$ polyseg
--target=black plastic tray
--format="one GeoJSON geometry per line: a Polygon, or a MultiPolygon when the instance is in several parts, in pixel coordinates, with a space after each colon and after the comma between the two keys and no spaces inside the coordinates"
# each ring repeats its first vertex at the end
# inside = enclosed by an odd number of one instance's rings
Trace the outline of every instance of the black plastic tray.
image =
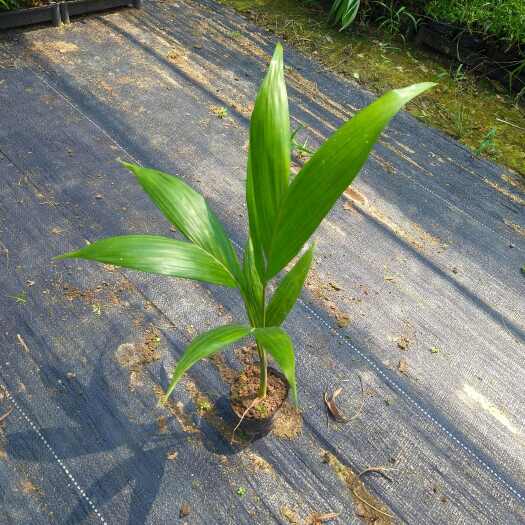
{"type": "Polygon", "coordinates": [[[140,8],[142,4],[142,0],[71,0],[73,1],[60,2],[38,7],[2,12],[0,14],[0,29],[8,29],[25,26],[50,22],[57,27],[62,23],[66,24],[70,22],[70,17],[117,8],[117,7],[132,6],[136,8],[140,8]]]}
{"type": "Polygon", "coordinates": [[[136,8],[140,8],[142,4],[142,0],[71,0],[73,1],[61,2],[60,5],[61,21],[66,24],[70,22],[70,17],[96,12],[102,11],[119,7],[132,6],[136,8]]]}
{"type": "Polygon", "coordinates": [[[52,22],[54,26],[59,26],[61,21],[60,15],[59,4],[57,3],[53,3],[49,5],[3,12],[0,13],[0,29],[7,29],[30,25],[52,22]]]}

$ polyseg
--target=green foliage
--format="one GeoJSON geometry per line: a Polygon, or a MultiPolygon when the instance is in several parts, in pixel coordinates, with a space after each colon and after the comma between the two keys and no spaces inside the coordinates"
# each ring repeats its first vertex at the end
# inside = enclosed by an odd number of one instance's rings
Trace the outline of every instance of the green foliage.
{"type": "Polygon", "coordinates": [[[314,248],[313,244],[299,260],[289,273],[285,276],[276,289],[266,309],[266,323],[270,326],[280,326],[286,318],[296,302],[302,289],[312,262],[314,248]]]}
{"type": "MultiPolygon", "coordinates": [[[[281,205],[287,191],[290,168],[290,136],[288,104],[284,75],[282,46],[278,45],[257,96],[250,123],[250,137],[247,184],[247,203],[249,214],[250,236],[253,242],[256,266],[260,271],[263,267],[265,255],[268,259],[281,205]]],[[[264,272],[259,272],[264,284],[264,272]]]]}
{"type": "Polygon", "coordinates": [[[127,163],[123,163],[136,177],[144,190],[169,221],[189,240],[201,248],[212,257],[236,278],[240,277],[240,270],[237,256],[223,227],[202,196],[180,179],[153,169],[144,168],[127,163]]]}
{"type": "Polygon", "coordinates": [[[329,14],[329,19],[336,25],[340,26],[340,31],[342,31],[350,26],[356,18],[360,5],[360,0],[334,0],[329,14]]]}
{"type": "Polygon", "coordinates": [[[230,272],[218,261],[197,245],[188,242],[176,240],[160,236],[146,235],[129,235],[103,239],[89,245],[77,251],[62,255],[58,259],[81,258],[152,273],[197,280],[230,287],[236,287],[236,282],[230,272]]]}
{"type": "Polygon", "coordinates": [[[399,35],[404,43],[406,39],[407,27],[412,26],[413,30],[417,31],[419,23],[419,20],[410,12],[406,6],[398,6],[396,0],[391,0],[388,2],[378,1],[374,2],[383,9],[384,14],[378,17],[376,21],[380,24],[378,27],[391,35],[399,35]]]}
{"type": "Polygon", "coordinates": [[[328,213],[339,197],[355,178],[364,164],[380,133],[390,120],[407,102],[433,85],[429,83],[422,83],[402,89],[391,91],[359,112],[326,140],[293,180],[280,207],[279,214],[269,250],[265,275],[266,280],[275,276],[299,251],[328,213]]]}
{"type": "Polygon", "coordinates": [[[20,8],[24,6],[17,0],[0,0],[0,11],[4,11],[20,9],[20,8]]]}
{"type": "Polygon", "coordinates": [[[476,150],[476,154],[480,155],[484,153],[493,154],[497,148],[494,140],[497,134],[497,129],[493,127],[487,132],[485,136],[476,150]]]}
{"type": "Polygon", "coordinates": [[[280,368],[289,383],[293,399],[297,402],[297,392],[293,343],[282,325],[298,298],[312,262],[314,246],[309,247],[279,283],[269,301],[266,297],[268,282],[280,273],[299,253],[342,193],[359,173],[380,133],[392,118],[407,102],[434,84],[424,83],[389,92],[359,112],[339,129],[321,146],[290,183],[288,179],[290,169],[291,141],[282,47],[278,44],[266,75],[258,93],[250,124],[250,140],[247,171],[246,193],[249,221],[249,236],[244,251],[242,267],[223,227],[202,196],[177,177],[152,169],[124,163],[159,209],[187,240],[178,240],[152,235],[129,235],[104,239],[57,258],[81,258],[174,277],[188,278],[238,289],[244,302],[249,323],[221,326],[199,335],[189,345],[175,368],[165,398],[169,396],[186,371],[199,361],[247,337],[256,339],[260,362],[260,396],[266,396],[267,372],[267,355],[271,356],[280,368]]]}
{"type": "Polygon", "coordinates": [[[426,13],[440,21],[445,21],[467,27],[472,31],[481,31],[488,34],[493,34],[511,43],[525,43],[525,2],[521,0],[493,0],[489,2],[485,0],[431,0],[426,7],[426,13]]]}
{"type": "Polygon", "coordinates": [[[178,361],[164,399],[168,399],[176,385],[185,372],[200,360],[209,357],[215,353],[249,335],[252,329],[247,325],[241,325],[226,325],[215,328],[196,337],[186,349],[183,357],[178,361]]]}

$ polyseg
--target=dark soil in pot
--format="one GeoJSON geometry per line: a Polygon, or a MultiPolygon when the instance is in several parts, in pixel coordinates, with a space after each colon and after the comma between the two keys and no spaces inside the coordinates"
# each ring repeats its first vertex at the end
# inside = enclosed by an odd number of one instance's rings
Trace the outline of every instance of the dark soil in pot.
{"type": "Polygon", "coordinates": [[[237,431],[242,433],[251,438],[264,437],[272,428],[274,415],[280,410],[288,395],[289,389],[288,383],[283,375],[272,367],[268,367],[268,385],[266,398],[256,401],[259,387],[259,365],[251,365],[244,369],[231,384],[230,393],[230,405],[235,416],[237,424],[242,420],[237,431]]]}

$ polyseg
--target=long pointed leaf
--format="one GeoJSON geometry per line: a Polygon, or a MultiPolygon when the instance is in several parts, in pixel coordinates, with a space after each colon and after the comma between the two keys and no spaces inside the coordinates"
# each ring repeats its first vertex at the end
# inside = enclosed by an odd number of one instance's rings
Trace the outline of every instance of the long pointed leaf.
{"type": "Polygon", "coordinates": [[[295,359],[292,341],[286,331],[279,327],[267,327],[265,328],[257,328],[253,330],[255,336],[257,341],[274,359],[279,366],[289,383],[292,394],[292,399],[296,405],[298,401],[295,368],[295,359]]]}
{"type": "Polygon", "coordinates": [[[311,246],[288,273],[279,284],[272,297],[267,307],[265,319],[266,326],[280,326],[284,321],[296,302],[300,294],[312,262],[314,246],[311,246]]]}
{"type": "Polygon", "coordinates": [[[262,326],[264,321],[263,298],[263,286],[258,272],[256,266],[253,243],[250,237],[245,246],[243,265],[243,282],[241,287],[245,300],[251,323],[255,326],[262,326]]]}
{"type": "Polygon", "coordinates": [[[236,287],[237,283],[231,274],[223,265],[201,248],[191,243],[159,236],[147,235],[128,235],[102,239],[87,246],[77,251],[61,255],[56,259],[81,258],[152,273],[197,280],[230,287],[236,287]]]}
{"type": "Polygon", "coordinates": [[[230,273],[237,279],[240,275],[240,267],[235,252],[227,235],[221,223],[206,203],[204,197],[179,178],[154,169],[146,168],[130,163],[122,163],[135,175],[143,188],[155,204],[167,218],[171,222],[190,240],[214,257],[229,269],[230,273]]]}
{"type": "Polygon", "coordinates": [[[236,342],[249,334],[251,329],[248,325],[233,324],[215,328],[196,337],[186,349],[175,369],[164,399],[164,403],[171,394],[185,372],[201,359],[208,357],[224,348],[226,346],[236,342]]]}
{"type": "Polygon", "coordinates": [[[247,168],[246,191],[246,197],[248,213],[249,227],[249,237],[252,243],[252,247],[255,265],[260,276],[264,276],[266,265],[263,250],[262,238],[260,232],[261,227],[259,223],[259,218],[256,209],[253,178],[251,170],[251,166],[250,155],[248,155],[247,168]]]}
{"type": "Polygon", "coordinates": [[[250,124],[250,137],[248,169],[248,185],[250,189],[247,198],[250,220],[250,231],[255,244],[254,248],[257,256],[260,252],[258,244],[260,241],[267,254],[270,247],[278,211],[288,187],[288,178],[290,167],[290,136],[288,102],[284,78],[282,45],[277,44],[272,60],[257,96],[250,124]]]}
{"type": "Polygon", "coordinates": [[[395,114],[410,100],[433,86],[433,83],[422,83],[389,92],[359,112],[348,122],[343,125],[322,145],[294,179],[281,206],[268,261],[266,279],[273,277],[293,258],[316,229],[343,192],[357,176],[381,132],[395,114]]]}

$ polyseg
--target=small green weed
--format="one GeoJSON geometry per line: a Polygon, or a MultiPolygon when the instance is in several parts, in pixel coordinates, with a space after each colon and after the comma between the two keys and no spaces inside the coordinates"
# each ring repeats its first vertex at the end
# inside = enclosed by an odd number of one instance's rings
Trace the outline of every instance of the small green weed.
{"type": "Polygon", "coordinates": [[[404,6],[397,7],[395,0],[391,0],[387,3],[382,1],[375,1],[376,4],[383,8],[385,14],[377,18],[378,28],[393,36],[394,35],[399,35],[405,44],[407,34],[410,28],[417,32],[419,24],[419,19],[404,6]]]}
{"type": "Polygon", "coordinates": [[[268,412],[267,407],[261,404],[259,404],[255,406],[255,410],[260,414],[262,418],[266,418],[268,416],[268,412]]]}
{"type": "Polygon", "coordinates": [[[27,303],[27,295],[25,291],[23,291],[18,294],[10,295],[8,295],[9,298],[14,299],[16,303],[23,304],[27,303]]]}
{"type": "Polygon", "coordinates": [[[296,138],[299,131],[307,127],[303,125],[300,125],[292,132],[290,140],[291,144],[291,149],[294,150],[297,156],[304,159],[304,158],[311,157],[316,151],[308,147],[308,138],[305,139],[304,143],[299,142],[296,138]]]}
{"type": "Polygon", "coordinates": [[[497,133],[497,129],[493,127],[487,133],[476,150],[475,151],[478,156],[484,153],[493,154],[497,151],[497,147],[494,140],[497,133]]]}
{"type": "Polygon", "coordinates": [[[203,413],[204,412],[208,412],[212,409],[212,405],[211,404],[208,400],[204,399],[198,399],[196,403],[197,409],[198,407],[199,412],[203,413]]]}
{"type": "Polygon", "coordinates": [[[242,37],[242,33],[239,31],[231,31],[227,33],[230,38],[235,40],[240,38],[242,37]]]}
{"type": "Polygon", "coordinates": [[[465,106],[461,105],[457,109],[451,112],[451,119],[454,130],[457,138],[462,138],[465,134],[467,127],[468,117],[467,112],[465,106]]]}

